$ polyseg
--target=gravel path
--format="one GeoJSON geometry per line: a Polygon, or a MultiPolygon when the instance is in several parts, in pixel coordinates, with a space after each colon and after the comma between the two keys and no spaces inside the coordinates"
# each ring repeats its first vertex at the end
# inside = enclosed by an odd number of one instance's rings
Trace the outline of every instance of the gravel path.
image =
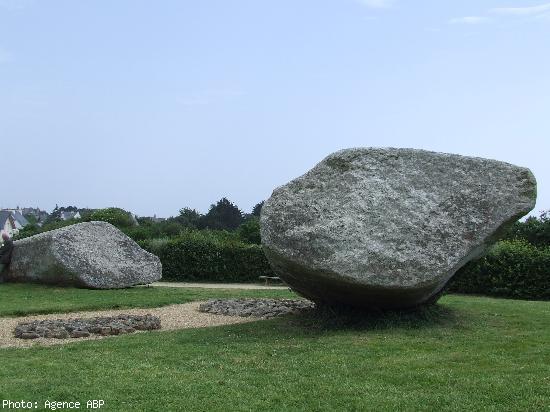
{"type": "Polygon", "coordinates": [[[95,311],[49,314],[7,318],[0,318],[0,348],[11,347],[26,347],[62,344],[86,340],[93,340],[109,338],[115,338],[111,336],[103,336],[93,335],[86,338],[70,339],[53,339],[41,338],[30,340],[19,339],[14,337],[14,329],[19,322],[26,322],[35,320],[54,319],[85,318],[100,316],[115,316],[121,314],[129,314],[142,315],[149,314],[157,316],[161,319],[161,331],[191,328],[198,328],[248,322],[259,319],[253,317],[249,318],[211,314],[198,311],[199,305],[204,302],[190,302],[192,303],[170,305],[158,308],[148,308],[95,311]]]}

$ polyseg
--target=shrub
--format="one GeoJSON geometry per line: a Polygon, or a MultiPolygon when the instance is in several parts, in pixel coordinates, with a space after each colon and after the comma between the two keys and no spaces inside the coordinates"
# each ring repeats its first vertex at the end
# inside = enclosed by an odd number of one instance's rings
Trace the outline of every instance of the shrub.
{"type": "Polygon", "coordinates": [[[163,277],[168,280],[179,281],[208,281],[231,282],[244,282],[255,281],[262,275],[272,276],[271,269],[263,253],[261,246],[241,242],[234,234],[210,231],[186,231],[176,238],[147,240],[138,242],[142,247],[159,257],[163,266],[163,277]]]}
{"type": "Polygon", "coordinates": [[[462,268],[455,276],[451,282],[448,290],[452,292],[480,294],[494,296],[527,299],[550,299],[550,247],[537,247],[523,240],[505,240],[497,243],[485,257],[469,263],[462,268]]]}
{"type": "Polygon", "coordinates": [[[37,225],[34,223],[29,223],[29,224],[22,228],[14,237],[15,240],[17,240],[32,236],[37,234],[41,232],[41,228],[37,225]]]}
{"type": "Polygon", "coordinates": [[[100,209],[96,210],[86,217],[85,221],[102,221],[107,222],[115,226],[120,229],[132,227],[136,225],[136,221],[135,221],[130,213],[122,209],[113,207],[112,208],[100,209]]]}
{"type": "Polygon", "coordinates": [[[228,230],[235,230],[243,221],[243,217],[242,213],[238,207],[226,198],[221,198],[216,204],[212,204],[207,214],[200,218],[199,226],[202,228],[228,230]]]}
{"type": "Polygon", "coordinates": [[[195,228],[193,229],[199,228],[202,215],[194,209],[189,208],[185,207],[179,211],[179,215],[173,218],[176,221],[186,228],[195,228]]]}
{"type": "Polygon", "coordinates": [[[138,241],[152,238],[151,230],[147,227],[142,226],[138,226],[136,227],[127,228],[123,229],[123,231],[126,235],[133,239],[133,240],[138,241]]]}
{"type": "Polygon", "coordinates": [[[266,201],[261,201],[253,207],[252,211],[252,215],[257,217],[259,218],[261,214],[261,211],[265,202],[266,201]]]}
{"type": "Polygon", "coordinates": [[[240,225],[237,231],[238,236],[245,242],[250,243],[257,244],[261,244],[260,227],[260,223],[259,218],[253,216],[244,223],[240,225]]]}

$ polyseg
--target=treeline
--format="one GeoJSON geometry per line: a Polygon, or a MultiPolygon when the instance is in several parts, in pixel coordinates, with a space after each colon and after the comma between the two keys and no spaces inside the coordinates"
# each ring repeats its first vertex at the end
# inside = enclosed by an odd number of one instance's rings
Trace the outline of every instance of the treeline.
{"type": "MultiPolygon", "coordinates": [[[[158,221],[153,218],[137,218],[139,225],[129,228],[126,232],[129,236],[136,240],[152,239],[165,237],[172,238],[189,231],[206,230],[217,232],[235,232],[243,242],[260,244],[259,216],[263,205],[263,201],[255,205],[250,214],[245,214],[233,203],[226,198],[222,198],[216,203],[211,205],[207,213],[203,215],[194,209],[186,208],[181,209],[178,216],[172,217],[162,221],[158,221]]],[[[222,233],[221,237],[226,238],[228,234],[222,233]]]]}
{"type": "Polygon", "coordinates": [[[153,217],[136,217],[121,208],[110,208],[94,210],[78,210],[82,218],[78,219],[61,220],[61,212],[77,212],[75,207],[56,208],[46,223],[42,226],[31,224],[21,230],[17,238],[23,238],[47,231],[86,221],[104,221],[114,225],[136,241],[145,249],[159,256],[163,265],[163,278],[167,280],[197,281],[245,282],[256,281],[260,275],[272,275],[271,269],[263,253],[261,246],[259,218],[263,202],[258,203],[249,214],[243,213],[233,202],[223,198],[211,205],[207,213],[202,214],[191,208],[182,208],[178,215],[167,219],[160,219],[153,217]]]}
{"type": "Polygon", "coordinates": [[[226,198],[222,198],[211,206],[206,214],[202,214],[194,209],[188,208],[181,209],[178,215],[165,219],[159,219],[155,217],[136,217],[131,213],[120,208],[113,207],[102,209],[79,209],[74,206],[64,207],[56,206],[43,225],[39,226],[36,221],[32,221],[20,231],[16,238],[19,239],[31,236],[39,233],[86,221],[106,221],[116,226],[136,241],[151,239],[174,238],[191,231],[209,231],[211,236],[218,236],[222,239],[235,238],[247,243],[260,244],[259,217],[263,205],[263,201],[255,205],[251,214],[244,213],[233,203],[226,198]],[[80,212],[81,218],[64,220],[61,217],[63,212],[80,212]]]}

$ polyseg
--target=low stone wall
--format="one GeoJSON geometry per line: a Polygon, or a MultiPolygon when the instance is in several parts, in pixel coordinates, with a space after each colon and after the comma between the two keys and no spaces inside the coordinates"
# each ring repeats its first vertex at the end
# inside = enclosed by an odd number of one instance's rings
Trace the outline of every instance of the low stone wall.
{"type": "Polygon", "coordinates": [[[199,311],[222,315],[248,317],[270,318],[293,313],[299,313],[306,310],[310,310],[315,307],[314,303],[310,301],[302,299],[214,299],[200,305],[199,311]]]}
{"type": "Polygon", "coordinates": [[[161,323],[159,317],[148,314],[146,315],[120,315],[113,317],[105,317],[46,320],[20,323],[16,326],[14,333],[15,337],[22,339],[51,338],[61,339],[72,338],[84,338],[94,334],[104,336],[132,333],[138,330],[153,330],[161,328],[161,323]]]}

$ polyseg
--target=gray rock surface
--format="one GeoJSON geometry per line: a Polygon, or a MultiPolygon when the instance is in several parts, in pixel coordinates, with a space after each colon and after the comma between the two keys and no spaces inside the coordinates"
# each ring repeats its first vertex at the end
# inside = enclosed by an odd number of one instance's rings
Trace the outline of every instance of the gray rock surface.
{"type": "Polygon", "coordinates": [[[159,258],[144,250],[136,243],[117,228],[106,222],[86,222],[43,233],[14,242],[14,247],[11,264],[6,277],[9,280],[71,285],[81,287],[101,289],[129,287],[138,284],[146,284],[159,280],[162,275],[162,267],[159,258]]]}
{"type": "Polygon", "coordinates": [[[198,311],[216,314],[232,316],[251,317],[270,318],[278,316],[310,310],[314,309],[315,306],[313,302],[303,299],[213,299],[201,304],[198,311]]]}
{"type": "Polygon", "coordinates": [[[138,330],[155,330],[161,328],[161,322],[159,318],[150,314],[142,315],[129,315],[124,314],[112,317],[76,318],[66,320],[60,319],[25,322],[19,323],[14,330],[14,336],[21,339],[35,339],[40,337],[61,339],[72,338],[83,338],[88,337],[92,334],[106,336],[132,333],[138,330]]]}
{"type": "Polygon", "coordinates": [[[536,180],[528,169],[493,160],[409,149],[394,149],[360,148],[343,150],[330,155],[304,175],[275,190],[263,206],[261,216],[261,231],[263,248],[275,272],[298,293],[316,302],[371,308],[409,308],[434,301],[455,272],[471,259],[481,256],[507,226],[534,208],[536,197],[536,180]]]}

